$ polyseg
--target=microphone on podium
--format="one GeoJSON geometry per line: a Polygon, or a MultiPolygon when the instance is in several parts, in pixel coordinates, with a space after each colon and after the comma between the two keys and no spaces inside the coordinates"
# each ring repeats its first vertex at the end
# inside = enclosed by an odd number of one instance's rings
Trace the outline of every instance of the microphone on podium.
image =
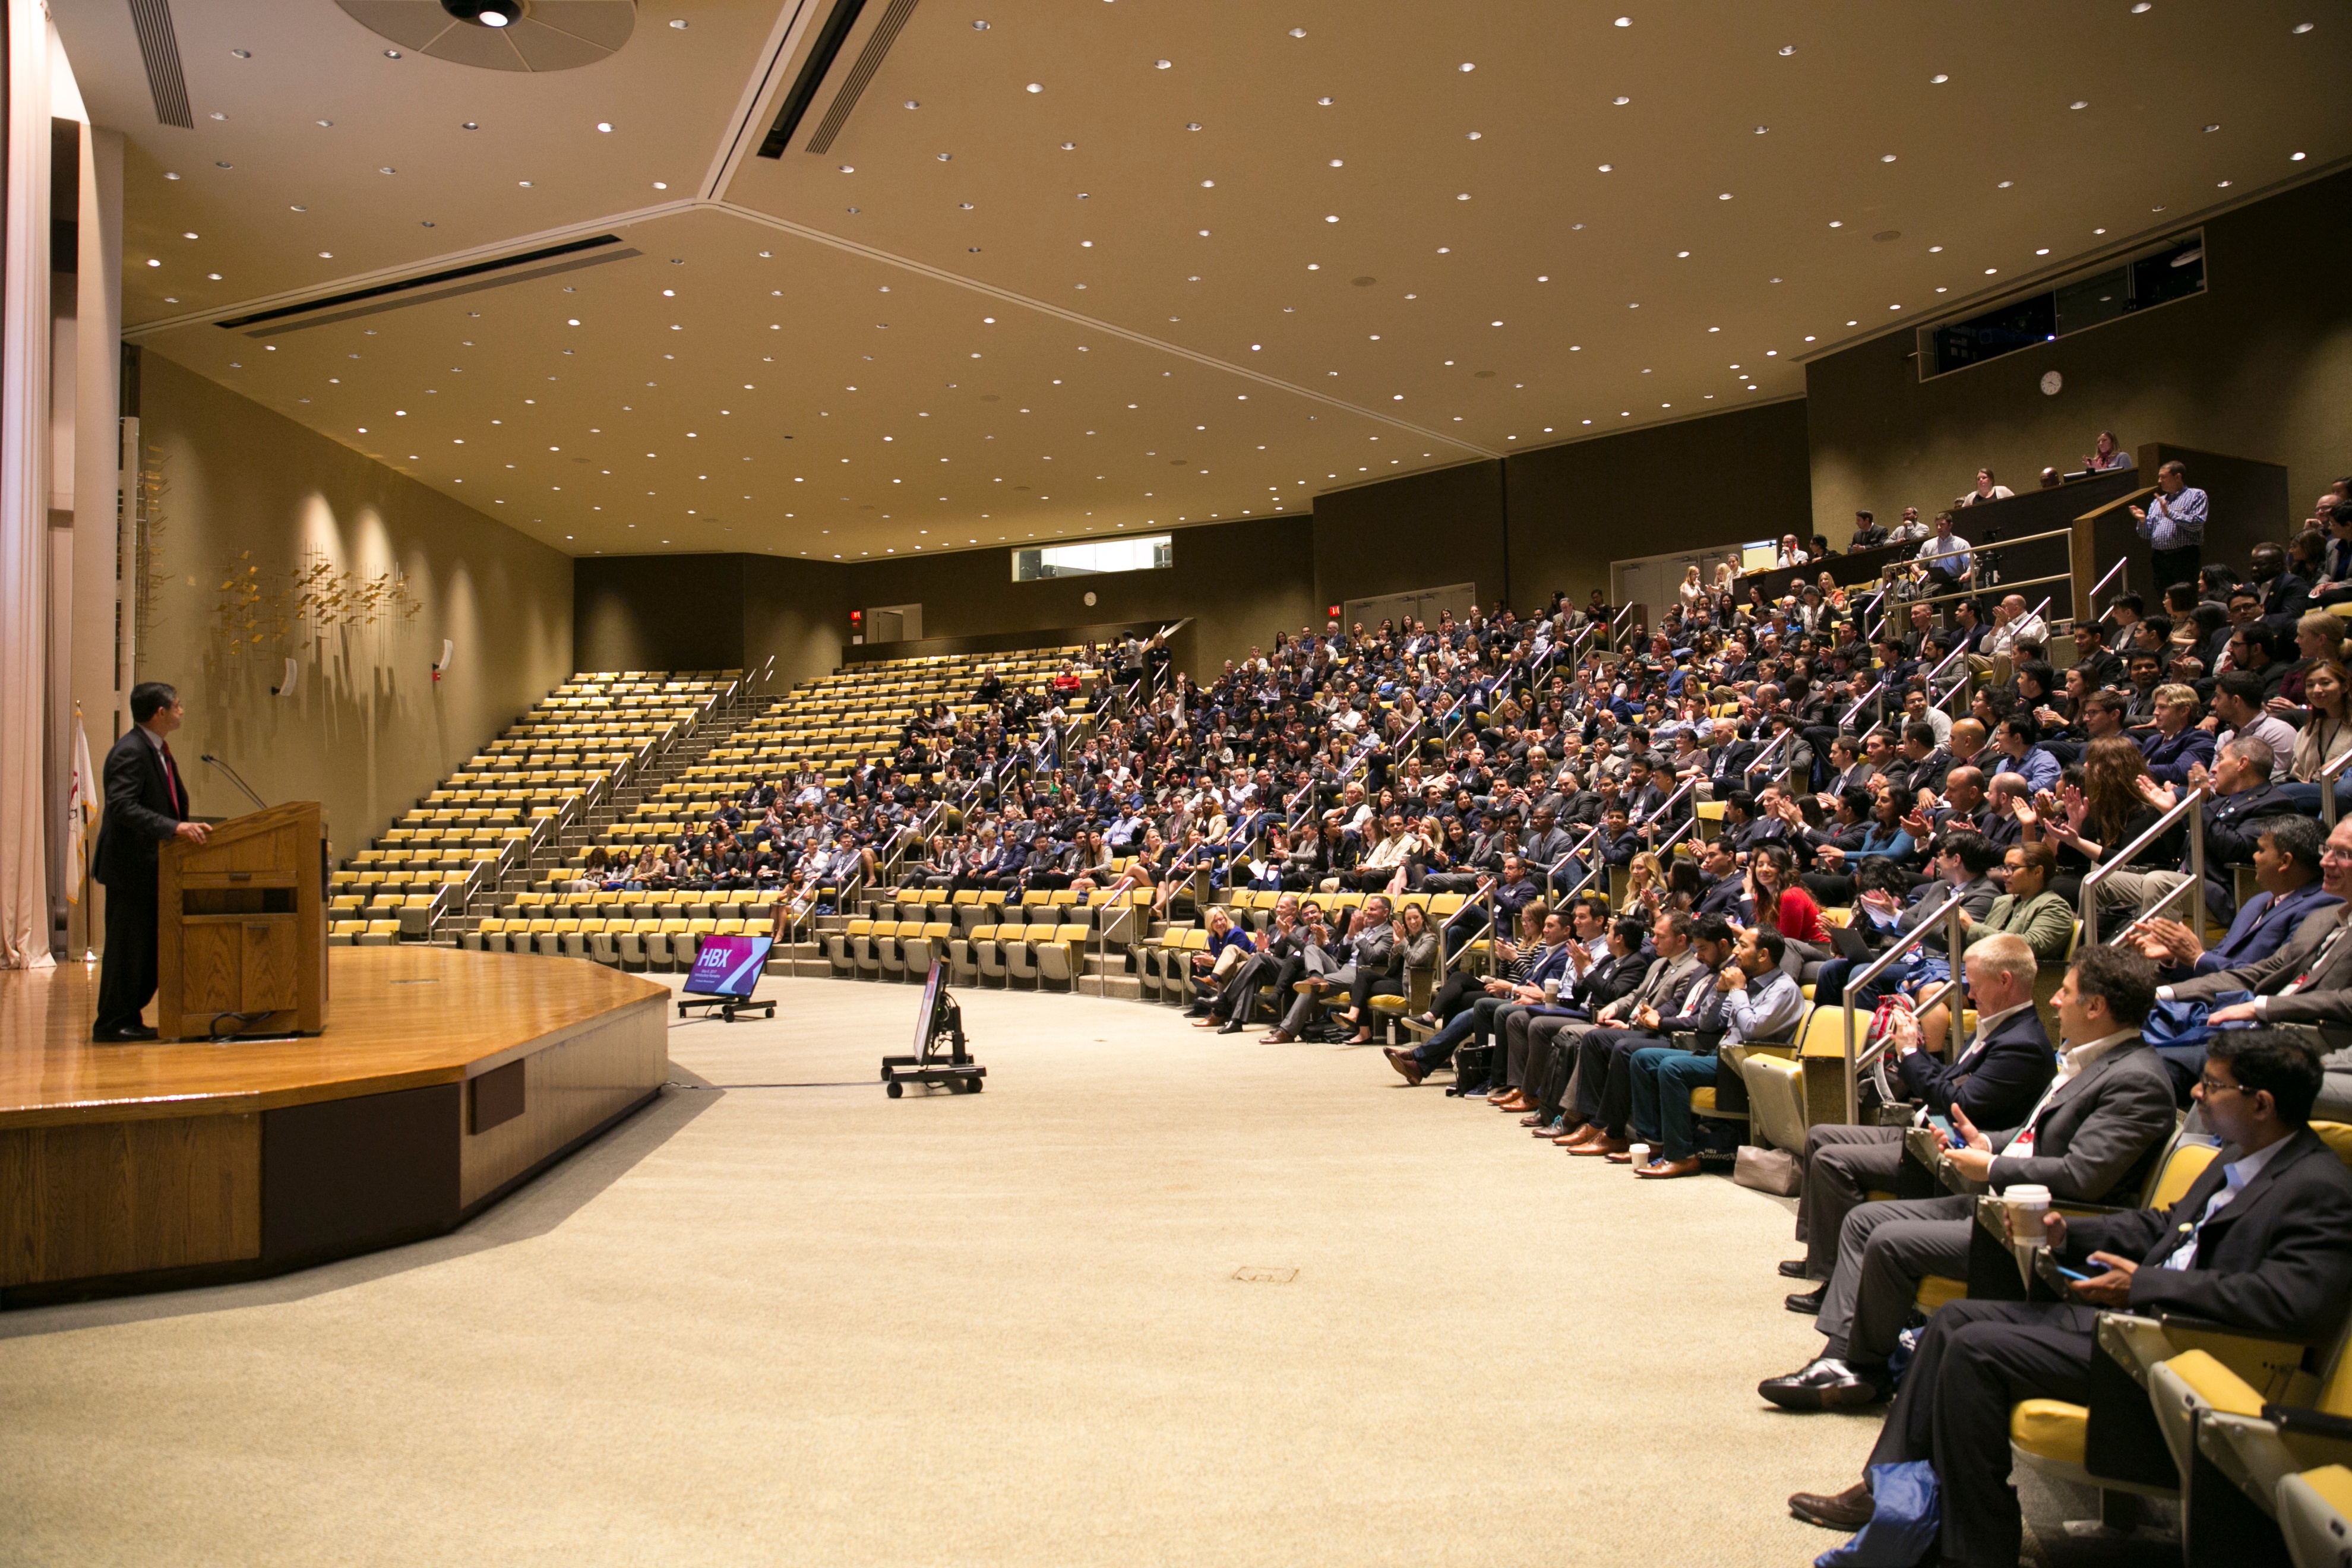
{"type": "Polygon", "coordinates": [[[209,753],[204,753],[199,755],[201,761],[222,771],[254,804],[257,809],[268,809],[268,805],[231,766],[216,755],[209,753]]]}

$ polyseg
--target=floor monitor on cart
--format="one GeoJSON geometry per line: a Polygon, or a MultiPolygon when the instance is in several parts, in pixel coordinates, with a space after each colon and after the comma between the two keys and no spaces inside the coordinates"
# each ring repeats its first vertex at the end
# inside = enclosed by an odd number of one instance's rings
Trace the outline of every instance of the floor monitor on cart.
{"type": "Polygon", "coordinates": [[[690,1007],[714,1008],[730,1024],[740,1013],[761,1011],[771,1019],[776,1011],[774,1000],[755,998],[753,994],[773,942],[769,936],[726,935],[705,938],[683,986],[677,1012],[685,1018],[690,1007]]]}
{"type": "Polygon", "coordinates": [[[958,1005],[946,991],[947,964],[936,959],[929,969],[919,1009],[913,1056],[885,1056],[880,1072],[889,1098],[901,1098],[905,1083],[946,1084],[952,1091],[976,1093],[983,1089],[986,1069],[970,1058],[958,1005]]]}

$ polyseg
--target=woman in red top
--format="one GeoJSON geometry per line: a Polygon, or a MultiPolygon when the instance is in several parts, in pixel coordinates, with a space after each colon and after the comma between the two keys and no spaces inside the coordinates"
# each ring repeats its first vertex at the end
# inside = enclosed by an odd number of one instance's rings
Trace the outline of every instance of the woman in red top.
{"type": "Polygon", "coordinates": [[[1786,942],[1802,942],[1818,949],[1826,947],[1830,941],[1822,925],[1820,907],[1797,880],[1793,855],[1784,844],[1769,843],[1758,847],[1751,862],[1750,876],[1759,923],[1778,930],[1786,942]]]}

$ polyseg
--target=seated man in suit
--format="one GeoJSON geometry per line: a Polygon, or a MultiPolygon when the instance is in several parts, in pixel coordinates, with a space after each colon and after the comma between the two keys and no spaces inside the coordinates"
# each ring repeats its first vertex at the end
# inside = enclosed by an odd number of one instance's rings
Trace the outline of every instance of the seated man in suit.
{"type": "MultiPolygon", "coordinates": [[[[1687,922],[1688,959],[1658,992],[1656,1001],[1601,1020],[1577,1037],[1573,1084],[1578,1131],[1559,1141],[1572,1154],[1622,1154],[1629,1149],[1633,1103],[1633,1056],[1650,1047],[1671,1047],[1673,1033],[1720,1027],[1716,976],[1731,959],[1733,947],[1731,929],[1719,919],[1678,917],[1687,922]]],[[[1678,916],[1661,915],[1662,927],[1678,916]]],[[[1660,942],[1661,958],[1668,955],[1660,942]]]]}
{"type": "MultiPolygon", "coordinates": [[[[2000,1191],[2016,1183],[2046,1185],[2056,1203],[2132,1202],[2176,1128],[2176,1103],[2171,1076],[2137,1032],[2156,992],[2154,965],[2134,949],[2101,944],[2079,955],[2053,999],[2066,1050],[2056,1079],[2025,1123],[1988,1136],[1956,1108],[1951,1125],[1965,1142],[1947,1154],[1958,1174],[2000,1191]]],[[[1886,1365],[1924,1278],[1966,1276],[1975,1199],[1959,1194],[1863,1205],[1846,1215],[1829,1280],[1817,1296],[1790,1298],[1792,1310],[1818,1310],[1825,1344],[1822,1355],[1794,1373],[1759,1384],[1759,1394],[1785,1409],[1815,1410],[1872,1404],[1885,1397],[1892,1384],[1886,1365]]]]}
{"type": "MultiPolygon", "coordinates": [[[[1903,1090],[1925,1102],[1920,1120],[1932,1113],[1951,1120],[1955,1109],[1978,1126],[2010,1127],[2026,1122],[2055,1072],[2055,1056],[2032,1001],[2039,962],[2023,938],[2005,933],[1987,938],[1969,949],[1963,961],[1969,993],[1978,1014],[1978,1028],[1967,1047],[1948,1065],[1920,1048],[1917,1021],[1907,1015],[1898,1017],[1896,1044],[1890,1047],[1903,1090]]],[[[1824,1122],[1814,1125],[1808,1134],[1795,1238],[1808,1247],[1805,1258],[1781,1263],[1781,1275],[1824,1283],[1811,1295],[1816,1306],[1826,1290],[1845,1218],[1874,1190],[1893,1190],[1905,1155],[1902,1128],[1824,1122]]]]}
{"type": "Polygon", "coordinates": [[[2200,932],[2175,919],[2151,919],[2133,940],[2160,967],[2159,978],[2168,984],[2252,963],[2270,956],[2289,940],[2304,920],[2343,902],[2324,885],[2320,862],[2326,840],[2319,823],[2299,815],[2262,819],[2253,858],[2257,881],[2263,890],[2242,905],[2221,943],[2208,950],[2200,932]]]}
{"type": "MultiPolygon", "coordinates": [[[[2323,1051],[2326,1076],[2317,1101],[2322,1120],[2352,1120],[2352,941],[2347,941],[2346,903],[2305,916],[2290,938],[2266,959],[2158,988],[2158,999],[2212,1002],[2235,993],[2252,993],[2251,1001],[2226,1003],[2209,1013],[2208,1022],[2216,1025],[2251,1021],[2308,1030],[2323,1051]]],[[[2346,818],[2329,834],[2322,856],[2322,885],[2340,900],[2352,897],[2352,818],[2346,818]]],[[[2195,1047],[2165,1047],[2176,1076],[2180,1070],[2177,1057],[2195,1047]]]]}
{"type": "MultiPolygon", "coordinates": [[[[1634,1173],[1643,1178],[1664,1179],[1697,1174],[1700,1169],[1690,1098],[1693,1091],[1715,1084],[1721,1046],[1790,1038],[1808,1005],[1795,979],[1782,969],[1785,942],[1776,930],[1760,928],[1740,932],[1730,961],[1717,971],[1713,993],[1702,1002],[1690,1050],[1677,1045],[1643,1047],[1630,1058],[1635,1136],[1657,1142],[1657,1154],[1634,1173]]],[[[1632,1156],[1610,1156],[1613,1163],[1629,1163],[1632,1156]]]]}
{"type": "MultiPolygon", "coordinates": [[[[2352,1175],[2308,1124],[2322,1070],[2304,1043],[2274,1030],[2227,1031],[2211,1041],[2195,1096],[2222,1151],[2171,1209],[2068,1219],[2052,1211],[2043,1226],[2054,1259],[2094,1273],[2070,1287],[2071,1302],[1954,1300],[1930,1319],[1868,1464],[1931,1462],[1940,1489],[1940,1556],[1946,1563],[2009,1568],[2019,1561],[2022,1521],[2011,1478],[2009,1430],[2012,1405],[2032,1397],[2087,1404],[2099,1309],[2204,1319],[2243,1332],[2323,1344],[2340,1330],[2352,1295],[2352,1175]]],[[[1789,1502],[1796,1517],[1836,1530],[1859,1529],[1874,1513],[1866,1481],[1834,1494],[1797,1493],[1789,1502]]]]}

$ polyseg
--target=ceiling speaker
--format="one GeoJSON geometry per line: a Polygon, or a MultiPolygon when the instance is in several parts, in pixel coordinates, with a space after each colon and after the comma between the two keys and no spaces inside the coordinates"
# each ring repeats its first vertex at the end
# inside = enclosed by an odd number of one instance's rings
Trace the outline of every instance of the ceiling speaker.
{"type": "Polygon", "coordinates": [[[408,50],[447,62],[489,69],[531,72],[561,71],[595,64],[615,53],[628,41],[635,25],[635,0],[336,0],[341,9],[369,31],[408,50]]]}

